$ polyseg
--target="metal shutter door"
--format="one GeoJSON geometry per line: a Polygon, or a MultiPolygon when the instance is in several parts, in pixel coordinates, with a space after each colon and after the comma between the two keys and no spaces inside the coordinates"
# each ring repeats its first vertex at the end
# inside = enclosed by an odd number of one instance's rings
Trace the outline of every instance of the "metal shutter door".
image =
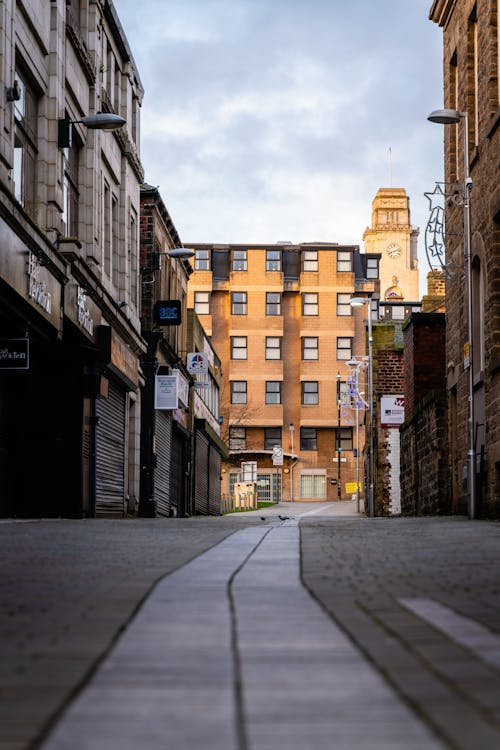
{"type": "Polygon", "coordinates": [[[211,444],[210,448],[209,463],[209,515],[220,515],[221,511],[221,485],[220,481],[221,463],[221,458],[219,453],[211,444]]]}
{"type": "Polygon", "coordinates": [[[172,418],[170,412],[161,410],[156,410],[156,418],[155,431],[156,439],[156,456],[157,462],[154,474],[154,501],[156,514],[162,516],[169,516],[171,503],[170,496],[170,482],[172,447],[172,418]]]}
{"type": "Polygon", "coordinates": [[[194,492],[195,496],[195,513],[205,515],[209,514],[208,485],[209,459],[209,445],[208,438],[200,431],[196,430],[195,459],[195,488],[194,492]]]}
{"type": "Polygon", "coordinates": [[[125,426],[126,402],[125,393],[110,381],[109,386],[108,399],[98,399],[96,409],[98,420],[96,432],[96,517],[123,517],[125,513],[125,426]]]}

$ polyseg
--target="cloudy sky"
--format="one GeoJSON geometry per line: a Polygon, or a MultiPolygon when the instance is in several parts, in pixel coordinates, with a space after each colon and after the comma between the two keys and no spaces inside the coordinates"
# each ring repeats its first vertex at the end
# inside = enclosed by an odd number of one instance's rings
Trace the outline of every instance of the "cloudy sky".
{"type": "Polygon", "coordinates": [[[442,30],[428,20],[430,0],[219,0],[113,0],[145,88],[142,116],[141,155],[147,182],[158,187],[183,242],[273,243],[280,241],[327,241],[362,245],[362,234],[371,221],[371,203],[379,187],[404,187],[410,195],[412,225],[420,228],[419,244],[421,291],[425,291],[427,263],[423,244],[429,204],[424,194],[442,179],[442,128],[427,121],[428,112],[443,105],[442,80],[442,30]]]}

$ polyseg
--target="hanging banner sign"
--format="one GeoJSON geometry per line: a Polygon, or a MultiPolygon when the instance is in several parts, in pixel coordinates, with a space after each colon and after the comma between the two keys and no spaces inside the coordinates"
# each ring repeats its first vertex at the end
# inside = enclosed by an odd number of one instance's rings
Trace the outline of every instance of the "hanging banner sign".
{"type": "Polygon", "coordinates": [[[157,325],[161,326],[180,325],[181,321],[181,304],[180,300],[165,300],[161,301],[157,301],[154,306],[154,320],[157,325]]]}
{"type": "Polygon", "coordinates": [[[29,338],[0,338],[0,370],[25,370],[29,369],[29,338]]]}
{"type": "Polygon", "coordinates": [[[174,375],[157,375],[155,379],[155,409],[170,410],[178,409],[178,378],[174,375]]]}

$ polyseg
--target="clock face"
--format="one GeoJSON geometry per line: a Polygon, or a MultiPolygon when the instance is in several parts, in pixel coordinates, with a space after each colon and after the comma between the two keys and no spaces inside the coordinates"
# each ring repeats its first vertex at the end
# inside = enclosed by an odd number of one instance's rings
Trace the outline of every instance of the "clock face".
{"type": "Polygon", "coordinates": [[[387,246],[386,251],[388,255],[392,258],[396,258],[400,256],[401,254],[401,248],[398,244],[394,243],[392,243],[387,246]]]}

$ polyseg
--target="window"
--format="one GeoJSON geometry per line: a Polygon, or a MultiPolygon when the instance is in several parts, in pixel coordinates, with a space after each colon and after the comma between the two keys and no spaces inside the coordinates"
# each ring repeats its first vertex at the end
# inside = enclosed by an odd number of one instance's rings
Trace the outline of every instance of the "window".
{"type": "Polygon", "coordinates": [[[317,432],[316,428],[304,427],[300,427],[300,450],[308,450],[317,451],[317,432]]]}
{"type": "MultiPolygon", "coordinates": [[[[340,430],[340,447],[342,452],[347,451],[353,451],[353,431],[351,427],[341,427],[340,430]]],[[[337,428],[335,431],[335,450],[338,451],[339,430],[337,428]]]]}
{"type": "Polygon", "coordinates": [[[37,99],[27,80],[16,70],[16,79],[19,85],[20,97],[15,103],[15,111],[14,160],[13,170],[14,193],[16,198],[30,216],[34,218],[35,211],[36,151],[37,129],[37,99]]]}
{"type": "Polygon", "coordinates": [[[318,337],[302,337],[302,360],[318,360],[318,337]]]}
{"type": "Polygon", "coordinates": [[[232,271],[247,271],[247,250],[234,250],[232,256],[232,271]]]}
{"type": "Polygon", "coordinates": [[[269,292],[266,295],[266,315],[270,316],[274,316],[281,315],[281,293],[269,292]]]}
{"type": "Polygon", "coordinates": [[[366,273],[367,279],[377,279],[379,276],[379,260],[376,258],[367,258],[367,264],[366,273]]]}
{"type": "Polygon", "coordinates": [[[229,427],[229,446],[230,450],[246,450],[246,429],[243,427],[229,427]]]}
{"type": "Polygon", "coordinates": [[[235,359],[247,360],[247,336],[240,337],[234,336],[236,337],[231,337],[231,359],[235,359]]]}
{"type": "Polygon", "coordinates": [[[280,251],[276,250],[266,250],[266,271],[281,271],[281,255],[280,251]]]}
{"type": "Polygon", "coordinates": [[[247,404],[247,381],[231,381],[231,404],[247,404]]]}
{"type": "Polygon", "coordinates": [[[348,293],[337,293],[337,316],[352,316],[352,307],[350,304],[351,295],[348,293]]]}
{"type": "Polygon", "coordinates": [[[279,427],[277,428],[265,428],[264,433],[264,450],[271,450],[276,445],[281,446],[281,428],[279,427]]]}
{"type": "Polygon", "coordinates": [[[300,498],[326,498],[326,474],[300,474],[300,498]]]}
{"type": "Polygon", "coordinates": [[[281,337],[266,337],[266,345],[265,358],[268,360],[281,360],[281,337]]]}
{"type": "Polygon", "coordinates": [[[267,404],[281,404],[281,381],[266,381],[265,402],[267,404]]]}
{"type": "Polygon", "coordinates": [[[247,292],[233,292],[231,295],[231,315],[247,315],[247,292]]]}
{"type": "Polygon", "coordinates": [[[342,251],[338,250],[337,253],[337,272],[352,272],[352,257],[351,252],[347,251],[342,251]]]}
{"type": "Polygon", "coordinates": [[[352,338],[344,337],[337,337],[337,360],[350,360],[352,356],[352,338]]]}
{"type": "Polygon", "coordinates": [[[314,250],[303,251],[303,272],[318,272],[318,251],[314,250]]]}
{"type": "Polygon", "coordinates": [[[195,250],[195,259],[194,264],[195,270],[210,270],[210,256],[208,250],[195,250]]]}
{"type": "Polygon", "coordinates": [[[78,220],[79,191],[78,186],[80,146],[73,133],[73,142],[71,146],[63,150],[63,167],[64,171],[63,184],[63,211],[62,218],[65,225],[65,235],[69,237],[78,237],[79,233],[78,220]]]}
{"type": "Polygon", "coordinates": [[[132,207],[129,219],[129,257],[130,279],[130,297],[133,305],[137,307],[139,303],[139,259],[138,236],[137,232],[138,226],[137,213],[132,207]]]}
{"type": "Polygon", "coordinates": [[[302,315],[307,316],[317,316],[319,311],[318,298],[318,293],[302,293],[302,315]]]}
{"type": "Polygon", "coordinates": [[[210,292],[194,292],[194,306],[195,312],[199,315],[209,315],[210,296],[210,292]]]}
{"type": "Polygon", "coordinates": [[[319,401],[318,381],[303,381],[301,385],[302,391],[302,405],[317,405],[319,401]]]}

